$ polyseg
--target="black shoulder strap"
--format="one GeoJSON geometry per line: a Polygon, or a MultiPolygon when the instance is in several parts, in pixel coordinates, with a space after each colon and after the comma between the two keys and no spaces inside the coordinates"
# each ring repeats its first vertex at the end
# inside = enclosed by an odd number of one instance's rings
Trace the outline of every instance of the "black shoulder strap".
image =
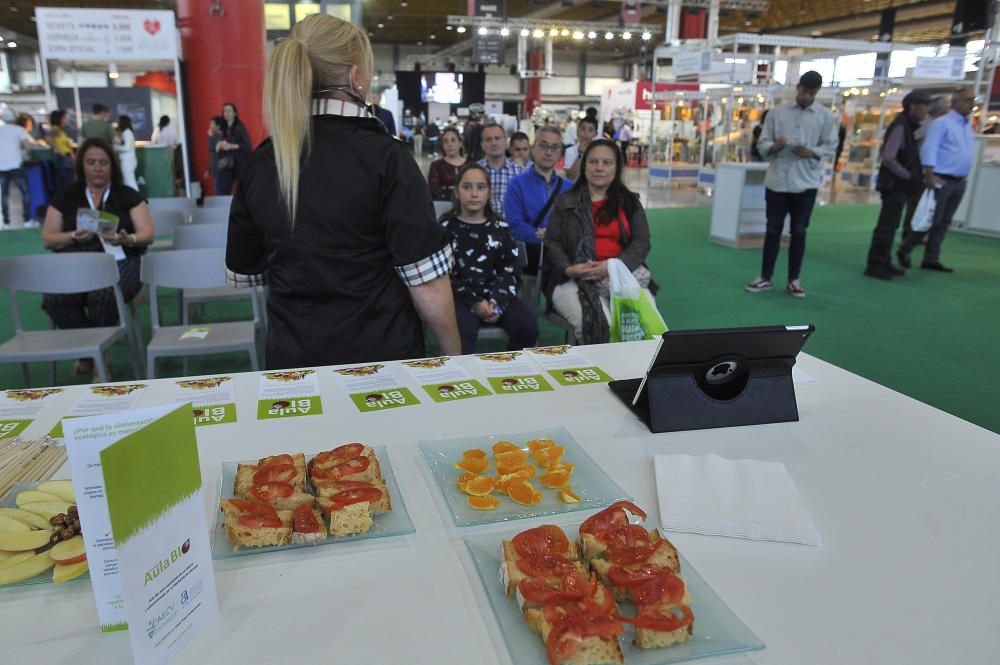
{"type": "Polygon", "coordinates": [[[552,192],[548,198],[545,205],[538,215],[533,219],[532,226],[537,229],[542,221],[545,217],[553,204],[555,199],[560,192],[562,184],[562,179],[560,176],[556,175],[555,185],[552,192]]]}

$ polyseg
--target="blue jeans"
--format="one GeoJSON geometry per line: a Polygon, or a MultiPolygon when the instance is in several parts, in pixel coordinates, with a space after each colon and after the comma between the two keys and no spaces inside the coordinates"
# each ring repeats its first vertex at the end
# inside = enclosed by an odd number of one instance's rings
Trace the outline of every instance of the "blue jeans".
{"type": "Polygon", "coordinates": [[[810,189],[797,193],[779,192],[766,188],[766,229],[761,274],[764,279],[771,280],[779,250],[786,214],[790,217],[790,239],[788,265],[788,283],[799,278],[805,252],[805,236],[817,194],[817,189],[810,189]]]}
{"type": "Polygon", "coordinates": [[[23,212],[23,220],[28,221],[32,219],[30,195],[26,173],[22,168],[18,168],[7,171],[0,171],[0,201],[2,201],[2,220],[4,224],[11,224],[12,220],[9,211],[9,206],[10,184],[12,180],[20,191],[22,200],[23,212]]]}

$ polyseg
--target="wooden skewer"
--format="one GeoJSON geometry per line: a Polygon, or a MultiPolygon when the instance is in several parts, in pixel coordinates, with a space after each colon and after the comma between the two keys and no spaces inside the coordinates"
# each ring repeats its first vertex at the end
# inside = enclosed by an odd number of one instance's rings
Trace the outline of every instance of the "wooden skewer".
{"type": "Polygon", "coordinates": [[[40,480],[39,475],[42,470],[47,467],[58,453],[56,449],[52,447],[47,447],[28,465],[24,468],[21,474],[19,474],[19,480],[23,482],[28,482],[40,480]]]}
{"type": "Polygon", "coordinates": [[[64,449],[61,450],[57,450],[50,465],[44,469],[39,478],[40,481],[49,480],[56,471],[59,468],[66,462],[66,454],[64,449]]]}

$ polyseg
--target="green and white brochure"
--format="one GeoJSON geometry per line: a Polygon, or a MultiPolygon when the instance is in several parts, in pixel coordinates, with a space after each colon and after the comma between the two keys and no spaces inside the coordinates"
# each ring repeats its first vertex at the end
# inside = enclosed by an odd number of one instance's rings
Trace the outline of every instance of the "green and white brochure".
{"type": "Polygon", "coordinates": [[[322,414],[322,404],[319,391],[318,376],[315,369],[268,371],[261,374],[257,414],[258,420],[274,419],[322,414]]]}
{"type": "Polygon", "coordinates": [[[338,379],[357,409],[364,413],[373,412],[420,404],[416,396],[383,364],[373,364],[369,365],[352,367],[333,370],[338,379]]]}
{"type": "Polygon", "coordinates": [[[433,401],[441,403],[491,395],[490,391],[475,379],[451,357],[439,357],[408,361],[401,361],[401,365],[416,382],[430,395],[433,401]]]}
{"type": "Polygon", "coordinates": [[[533,360],[537,362],[558,383],[563,386],[570,386],[597,383],[605,383],[614,379],[588,360],[581,352],[569,345],[559,345],[557,346],[529,348],[525,350],[533,360]]]}
{"type": "Polygon", "coordinates": [[[43,408],[54,401],[64,390],[60,388],[42,388],[40,389],[16,389],[0,391],[0,440],[16,436],[23,432],[31,423],[43,408]]]}
{"type": "Polygon", "coordinates": [[[528,359],[524,351],[508,351],[473,355],[473,359],[486,376],[492,390],[497,394],[516,394],[533,393],[554,390],[538,370],[528,359]]]}
{"type": "MultiPolygon", "coordinates": [[[[69,418],[116,413],[131,410],[147,388],[148,384],[136,383],[129,384],[117,384],[86,386],[84,393],[77,402],[63,418],[69,418]]],[[[48,435],[54,438],[63,438],[63,424],[60,420],[48,435]]]]}
{"type": "Polygon", "coordinates": [[[175,381],[175,403],[191,403],[193,413],[193,421],[196,427],[236,422],[236,408],[234,392],[234,382],[232,376],[216,376],[175,381]]]}
{"type": "Polygon", "coordinates": [[[84,491],[78,492],[78,507],[102,631],[128,630],[135,664],[161,665],[171,661],[218,611],[212,558],[201,490],[202,478],[189,403],[101,416],[75,418],[65,423],[67,452],[74,481],[84,491]]]}

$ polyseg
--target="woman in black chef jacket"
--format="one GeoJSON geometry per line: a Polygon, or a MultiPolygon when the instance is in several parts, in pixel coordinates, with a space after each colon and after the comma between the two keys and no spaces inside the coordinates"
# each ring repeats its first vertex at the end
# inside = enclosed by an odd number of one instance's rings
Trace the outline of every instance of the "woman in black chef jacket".
{"type": "Polygon", "coordinates": [[[388,135],[366,105],[373,67],[371,46],[363,29],[326,14],[315,14],[296,24],[289,36],[277,44],[268,63],[263,104],[272,136],[254,151],[233,202],[229,222],[227,265],[234,273],[268,276],[267,367],[273,369],[418,357],[425,355],[421,317],[427,321],[447,355],[461,352],[448,273],[453,259],[446,233],[435,221],[431,199],[422,174],[403,144],[388,135]]]}
{"type": "MultiPolygon", "coordinates": [[[[153,240],[153,222],[145,199],[135,190],[124,185],[122,173],[111,145],[103,139],[94,138],[86,140],[78,150],[75,163],[75,181],[58,192],[49,203],[42,231],[43,246],[54,252],[114,252],[120,247],[125,257],[117,262],[120,278],[119,284],[126,302],[130,302],[141,290],[140,273],[141,257],[153,240]],[[96,233],[77,227],[78,214],[82,209],[112,214],[118,219],[116,232],[101,236],[110,248],[105,249],[96,233]]],[[[119,317],[111,288],[76,294],[44,294],[42,306],[58,329],[116,326],[119,317]]],[[[73,370],[79,376],[93,371],[92,359],[80,359],[73,370]]]]}

